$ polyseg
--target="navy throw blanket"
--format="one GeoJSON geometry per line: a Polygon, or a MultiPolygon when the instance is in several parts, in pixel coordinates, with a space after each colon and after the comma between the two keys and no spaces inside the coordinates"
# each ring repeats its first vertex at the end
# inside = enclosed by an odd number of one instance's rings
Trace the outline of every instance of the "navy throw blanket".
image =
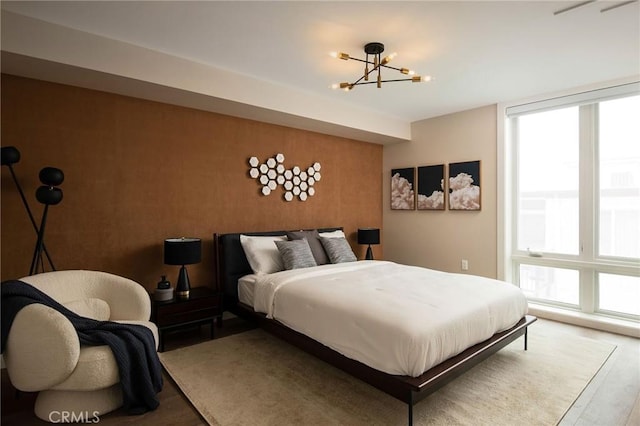
{"type": "Polygon", "coordinates": [[[10,280],[1,283],[1,348],[0,352],[4,353],[5,346],[12,323],[19,310],[32,303],[39,303],[54,309],[66,317],[72,324],[76,330],[81,344],[94,346],[107,345],[111,348],[118,366],[123,395],[123,407],[130,414],[140,414],[157,408],[159,404],[157,393],[161,391],[163,385],[160,362],[156,350],[155,341],[152,331],[141,325],[122,324],[109,321],[99,321],[81,316],[66,308],[46,294],[26,283],[18,280],[10,280]]]}

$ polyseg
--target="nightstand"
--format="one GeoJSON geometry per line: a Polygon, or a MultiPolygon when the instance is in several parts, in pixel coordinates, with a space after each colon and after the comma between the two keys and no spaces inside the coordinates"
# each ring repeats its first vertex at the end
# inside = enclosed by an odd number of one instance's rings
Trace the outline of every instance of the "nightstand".
{"type": "Polygon", "coordinates": [[[152,300],[152,306],[151,321],[157,325],[159,333],[159,351],[164,352],[164,336],[165,332],[190,326],[206,324],[210,324],[211,328],[211,339],[214,339],[214,326],[215,318],[218,318],[218,323],[221,324],[222,310],[222,299],[219,293],[208,287],[194,287],[190,289],[190,297],[187,299],[176,298],[166,301],[158,301],[152,300]]]}

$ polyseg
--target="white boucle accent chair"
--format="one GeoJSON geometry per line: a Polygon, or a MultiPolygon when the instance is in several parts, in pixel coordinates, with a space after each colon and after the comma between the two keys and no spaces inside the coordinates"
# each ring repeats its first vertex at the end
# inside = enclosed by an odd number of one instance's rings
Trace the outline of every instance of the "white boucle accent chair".
{"type": "MultiPolygon", "coordinates": [[[[35,413],[40,419],[51,422],[60,422],[62,411],[91,419],[119,408],[122,404],[122,395],[119,383],[119,373],[117,364],[109,346],[81,346],[76,332],[70,322],[59,312],[40,304],[31,304],[20,310],[16,316],[8,336],[4,359],[10,380],[17,389],[27,392],[40,392],[35,403],[35,413]]],[[[80,270],[69,270],[43,273],[20,278],[80,315],[96,319],[143,325],[153,331],[157,349],[158,333],[156,325],[149,321],[151,308],[149,295],[141,285],[129,279],[104,272],[80,270]]]]}

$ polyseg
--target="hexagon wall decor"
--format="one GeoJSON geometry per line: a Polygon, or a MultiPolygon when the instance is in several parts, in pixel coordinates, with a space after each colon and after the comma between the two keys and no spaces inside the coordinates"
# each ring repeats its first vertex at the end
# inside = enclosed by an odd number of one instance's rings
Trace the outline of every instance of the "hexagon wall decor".
{"type": "Polygon", "coordinates": [[[249,169],[249,176],[260,184],[260,193],[266,196],[270,195],[279,185],[284,189],[283,199],[288,202],[292,201],[296,198],[301,201],[305,201],[316,193],[315,186],[321,179],[321,164],[317,162],[307,168],[302,168],[297,166],[287,169],[284,165],[285,156],[280,152],[261,163],[256,156],[250,157],[248,161],[249,169]]]}

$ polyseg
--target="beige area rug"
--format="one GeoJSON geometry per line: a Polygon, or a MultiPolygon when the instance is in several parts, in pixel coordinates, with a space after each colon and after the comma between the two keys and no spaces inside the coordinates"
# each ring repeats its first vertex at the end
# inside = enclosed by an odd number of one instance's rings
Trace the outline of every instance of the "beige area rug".
{"type": "MultiPolygon", "coordinates": [[[[213,425],[407,425],[407,407],[404,403],[260,330],[253,330],[239,334],[159,354],[162,364],[184,393],[206,420],[213,425]]],[[[519,339],[414,406],[414,425],[556,425],[616,347],[615,346],[569,334],[560,334],[539,320],[530,327],[528,352],[523,350],[523,338],[519,339]]]]}

